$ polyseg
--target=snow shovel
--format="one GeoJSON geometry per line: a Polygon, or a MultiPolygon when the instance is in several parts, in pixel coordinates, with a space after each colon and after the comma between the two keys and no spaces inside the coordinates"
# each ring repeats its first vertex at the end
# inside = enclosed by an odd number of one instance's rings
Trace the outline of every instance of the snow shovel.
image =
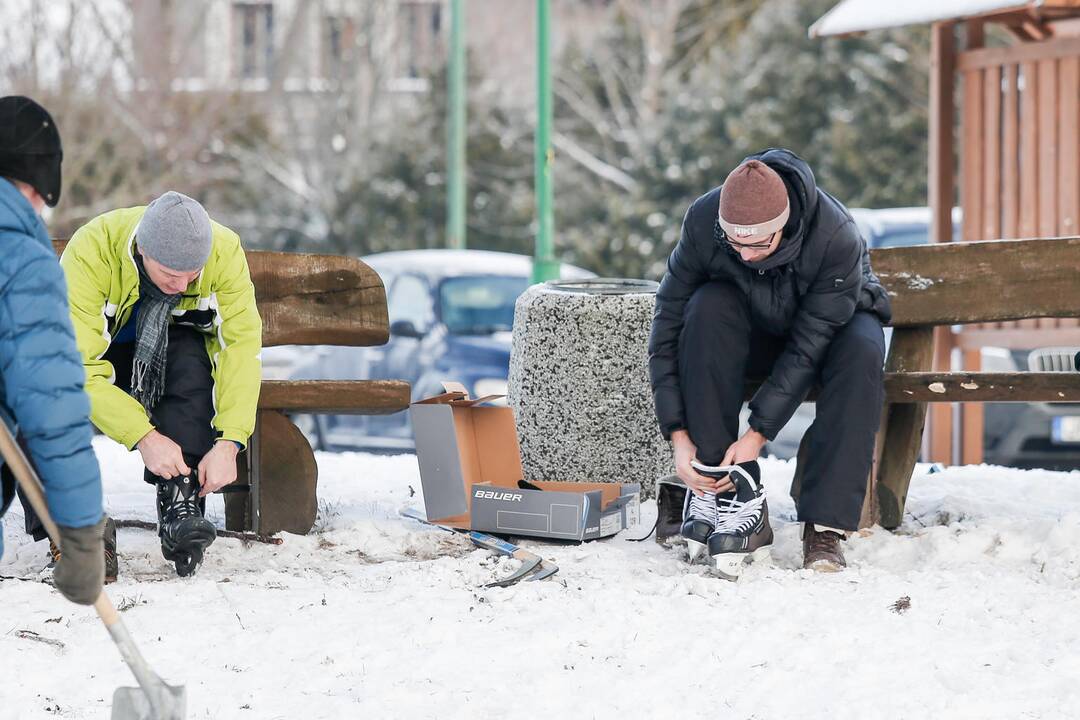
{"type": "MultiPolygon", "coordinates": [[[[169,686],[147,664],[104,590],[97,599],[94,605],[126,663],[139,683],[140,688],[122,687],[114,691],[111,720],[183,720],[186,713],[186,692],[184,686],[169,686]]],[[[53,542],[60,548],[60,537],[57,527],[48,512],[43,489],[36,474],[4,423],[0,421],[0,451],[34,510],[41,520],[53,542]]]]}

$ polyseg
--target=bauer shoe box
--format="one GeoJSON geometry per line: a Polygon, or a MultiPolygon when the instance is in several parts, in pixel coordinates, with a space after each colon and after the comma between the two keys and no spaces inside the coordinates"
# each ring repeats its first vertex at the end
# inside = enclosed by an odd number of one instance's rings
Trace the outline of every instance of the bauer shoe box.
{"type": "Polygon", "coordinates": [[[518,487],[523,475],[513,412],[509,407],[484,404],[499,396],[471,399],[461,384],[444,383],[445,393],[412,403],[410,409],[427,517],[430,522],[477,531],[573,541],[581,541],[611,536],[640,521],[640,486],[636,484],[533,481],[534,489],[518,487]]]}

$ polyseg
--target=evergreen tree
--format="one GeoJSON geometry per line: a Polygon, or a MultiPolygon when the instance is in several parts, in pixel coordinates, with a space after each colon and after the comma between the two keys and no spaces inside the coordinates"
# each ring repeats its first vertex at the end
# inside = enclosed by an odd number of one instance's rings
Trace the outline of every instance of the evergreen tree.
{"type": "MultiPolygon", "coordinates": [[[[566,255],[605,275],[659,277],[678,234],[683,214],[694,198],[716,186],[743,157],[766,147],[787,146],[809,162],[821,186],[850,206],[925,205],[928,59],[928,32],[924,29],[902,29],[843,39],[809,39],[806,28],[832,6],[832,0],[765,0],[747,7],[750,22],[739,22],[738,32],[714,35],[709,48],[670,53],[658,113],[636,115],[639,125],[626,129],[626,108],[635,106],[634,91],[646,82],[641,29],[623,19],[589,53],[572,47],[563,59],[563,73],[573,76],[577,86],[591,88],[593,103],[559,103],[559,123],[578,143],[630,178],[622,184],[604,180],[584,165],[561,158],[556,173],[556,213],[559,242],[566,255]],[[614,63],[623,79],[614,92],[610,78],[614,63]],[[694,63],[683,62],[690,52],[694,63]],[[620,133],[604,132],[614,126],[620,133]]],[[[698,22],[710,15],[699,7],[680,21],[680,36],[686,36],[688,17],[698,22]]],[[[713,2],[714,10],[728,4],[713,2]]]]}

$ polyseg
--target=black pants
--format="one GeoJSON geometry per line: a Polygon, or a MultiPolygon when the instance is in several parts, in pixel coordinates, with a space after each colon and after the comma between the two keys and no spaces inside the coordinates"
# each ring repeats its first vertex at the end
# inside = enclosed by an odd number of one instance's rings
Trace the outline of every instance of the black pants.
{"type": "MultiPolygon", "coordinates": [[[[869,312],[856,312],[848,324],[838,330],[826,353],[818,380],[821,390],[816,406],[816,416],[804,442],[807,448],[798,507],[798,520],[849,530],[857,529],[866,489],[884,397],[883,379],[884,337],[880,320],[869,312]]],[[[787,339],[769,335],[754,327],[745,296],[729,283],[711,282],[699,288],[687,303],[679,348],[679,371],[689,435],[696,446],[699,461],[717,465],[738,436],[739,414],[743,402],[745,378],[767,378],[787,339]]]]}
{"type": "MultiPolygon", "coordinates": [[[[212,448],[217,436],[211,422],[214,414],[213,397],[213,384],[210,359],[206,350],[204,335],[189,326],[170,325],[166,362],[166,375],[164,393],[149,417],[156,430],[180,445],[186,464],[193,469],[212,448]]],[[[113,343],[103,357],[114,366],[116,385],[129,393],[135,343],[113,343]]],[[[20,500],[23,506],[27,532],[37,540],[44,539],[46,533],[38,518],[22,495],[20,489],[20,500]]],[[[144,469],[144,481],[155,485],[161,479],[144,469]]]]}

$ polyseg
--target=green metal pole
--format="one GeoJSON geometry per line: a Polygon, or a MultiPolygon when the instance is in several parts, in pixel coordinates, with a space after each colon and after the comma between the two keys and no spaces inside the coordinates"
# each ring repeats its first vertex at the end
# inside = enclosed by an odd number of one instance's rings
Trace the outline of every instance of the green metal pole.
{"type": "Polygon", "coordinates": [[[537,109],[538,113],[535,146],[535,185],[537,220],[537,231],[532,280],[536,283],[558,278],[560,265],[553,255],[553,195],[551,179],[551,169],[553,158],[551,143],[552,107],[549,58],[550,0],[537,0],[537,109]]]}
{"type": "Polygon", "coordinates": [[[464,19],[465,9],[465,0],[451,0],[451,16],[449,78],[448,137],[448,171],[447,188],[448,192],[447,233],[447,245],[453,249],[464,249],[466,245],[466,181],[465,177],[466,157],[466,76],[464,19]]]}

